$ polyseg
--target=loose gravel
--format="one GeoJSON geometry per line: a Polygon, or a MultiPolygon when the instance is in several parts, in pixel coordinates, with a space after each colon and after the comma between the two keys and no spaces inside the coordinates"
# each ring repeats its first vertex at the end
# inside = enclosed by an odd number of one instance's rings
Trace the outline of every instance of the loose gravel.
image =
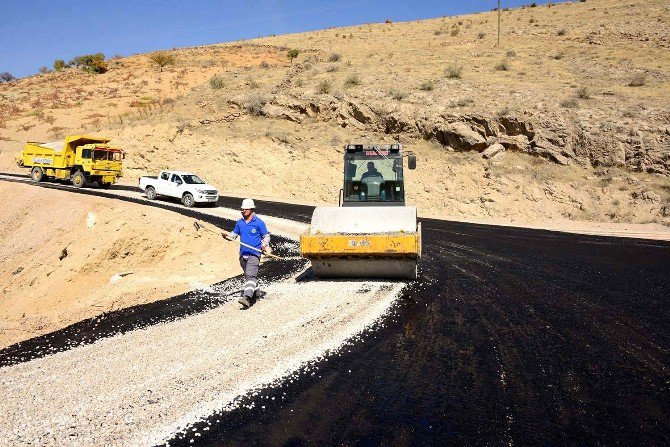
{"type": "Polygon", "coordinates": [[[188,427],[214,413],[232,408],[239,397],[280,381],[301,367],[335,350],[349,339],[359,334],[385,314],[403,289],[405,283],[370,281],[299,281],[290,280],[271,284],[266,289],[268,296],[244,312],[234,299],[208,312],[102,340],[96,343],[28,362],[0,369],[0,446],[36,445],[53,446],[85,446],[96,445],[117,446],[156,445],[164,442],[188,427]]]}

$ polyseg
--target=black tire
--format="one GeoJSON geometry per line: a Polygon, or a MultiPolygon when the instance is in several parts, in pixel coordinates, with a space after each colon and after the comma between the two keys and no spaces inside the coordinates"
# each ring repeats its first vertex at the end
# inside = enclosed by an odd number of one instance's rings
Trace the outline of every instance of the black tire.
{"type": "Polygon", "coordinates": [[[31,179],[35,182],[40,182],[44,179],[45,175],[44,176],[44,171],[41,167],[37,166],[36,166],[32,168],[31,173],[31,179]]]}
{"type": "Polygon", "coordinates": [[[72,179],[72,183],[76,188],[80,188],[84,186],[86,183],[86,178],[82,171],[78,171],[73,174],[72,179]]]}
{"type": "Polygon", "coordinates": [[[194,206],[195,202],[193,195],[189,193],[185,193],[182,197],[182,204],[187,207],[189,208],[194,206]]]}
{"type": "Polygon", "coordinates": [[[110,188],[112,184],[109,182],[100,182],[100,187],[103,189],[108,189],[110,188]]]}
{"type": "Polygon", "coordinates": [[[147,199],[152,200],[156,199],[157,196],[155,188],[151,186],[148,186],[145,191],[147,199]]]}

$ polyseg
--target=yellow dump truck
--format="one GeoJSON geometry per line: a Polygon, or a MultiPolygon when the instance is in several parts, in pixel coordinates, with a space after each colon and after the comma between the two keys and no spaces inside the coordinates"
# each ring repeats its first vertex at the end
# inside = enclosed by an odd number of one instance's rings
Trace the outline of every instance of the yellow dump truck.
{"type": "Polygon", "coordinates": [[[31,180],[38,182],[51,178],[63,180],[70,180],[75,187],[82,187],[88,182],[97,182],[102,188],[107,188],[117,181],[122,175],[122,161],[124,154],[121,149],[108,145],[110,139],[106,138],[84,135],[67,136],[64,141],[50,143],[28,142],[16,163],[21,167],[31,168],[31,180]]]}

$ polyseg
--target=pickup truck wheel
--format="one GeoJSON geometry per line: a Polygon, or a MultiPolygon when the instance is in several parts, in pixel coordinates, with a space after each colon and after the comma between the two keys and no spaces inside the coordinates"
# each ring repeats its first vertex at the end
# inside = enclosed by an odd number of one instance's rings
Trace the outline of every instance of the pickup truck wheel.
{"type": "Polygon", "coordinates": [[[41,182],[44,178],[44,171],[41,167],[37,166],[36,166],[32,168],[31,173],[31,179],[36,182],[41,182]]]}
{"type": "Polygon", "coordinates": [[[79,188],[83,187],[86,182],[86,179],[84,175],[81,171],[76,171],[72,177],[72,182],[75,187],[79,188]]]}
{"type": "Polygon", "coordinates": [[[148,186],[145,191],[147,199],[152,200],[154,200],[156,197],[157,196],[155,188],[151,186],[148,186]]]}
{"type": "Polygon", "coordinates": [[[192,207],[195,203],[195,201],[193,195],[189,193],[185,193],[182,198],[182,204],[187,207],[192,207]]]}

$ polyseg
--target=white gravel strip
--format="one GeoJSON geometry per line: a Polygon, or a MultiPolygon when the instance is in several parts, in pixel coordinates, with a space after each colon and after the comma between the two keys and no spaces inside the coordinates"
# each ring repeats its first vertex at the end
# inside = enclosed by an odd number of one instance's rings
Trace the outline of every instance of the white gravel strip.
{"type": "Polygon", "coordinates": [[[405,284],[396,282],[330,281],[315,281],[300,283],[290,280],[267,286],[267,297],[245,311],[233,300],[205,313],[102,340],[96,343],[0,370],[0,446],[89,446],[94,445],[117,446],[155,445],[166,441],[188,426],[217,412],[232,408],[236,398],[287,377],[302,366],[332,352],[363,331],[387,312],[405,284]]]}

